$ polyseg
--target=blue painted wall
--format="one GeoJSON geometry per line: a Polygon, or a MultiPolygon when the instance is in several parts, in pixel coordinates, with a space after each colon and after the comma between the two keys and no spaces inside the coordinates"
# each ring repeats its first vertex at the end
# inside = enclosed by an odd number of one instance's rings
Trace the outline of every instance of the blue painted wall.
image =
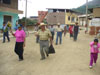
{"type": "Polygon", "coordinates": [[[0,12],[0,30],[2,27],[4,18],[2,17],[5,15],[13,16],[12,17],[12,28],[14,28],[17,20],[18,20],[18,14],[7,12],[0,12]]]}

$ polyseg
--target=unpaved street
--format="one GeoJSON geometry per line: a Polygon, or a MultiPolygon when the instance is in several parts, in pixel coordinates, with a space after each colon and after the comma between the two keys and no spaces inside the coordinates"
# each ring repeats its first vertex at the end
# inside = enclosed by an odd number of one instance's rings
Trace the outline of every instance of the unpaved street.
{"type": "MultiPolygon", "coordinates": [[[[93,40],[94,36],[90,36],[87,34],[85,35],[83,31],[81,31],[78,37],[78,41],[77,42],[73,42],[73,40],[69,38],[69,34],[66,35],[66,37],[63,37],[63,41],[62,45],[54,45],[56,52],[56,53],[51,55],[45,60],[41,61],[40,59],[39,44],[36,44],[35,41],[35,36],[32,34],[31,33],[29,37],[27,37],[26,42],[26,46],[24,52],[24,61],[18,61],[18,57],[17,56],[14,52],[15,38],[11,38],[11,42],[9,44],[8,42],[3,44],[1,39],[0,42],[0,75],[100,75],[100,58],[98,60],[97,64],[93,69],[89,69],[89,62],[90,58],[89,53],[90,55],[89,48],[90,50],[89,43],[93,40]]],[[[100,55],[98,56],[100,57],[100,55]]]]}

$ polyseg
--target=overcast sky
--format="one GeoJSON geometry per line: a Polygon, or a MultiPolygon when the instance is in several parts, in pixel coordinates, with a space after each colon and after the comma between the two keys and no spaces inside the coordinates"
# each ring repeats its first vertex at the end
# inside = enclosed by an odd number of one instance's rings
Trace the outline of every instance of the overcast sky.
{"type": "MultiPolygon", "coordinates": [[[[69,9],[72,8],[76,8],[86,3],[86,0],[28,0],[28,5],[27,9],[28,7],[27,14],[28,18],[30,16],[37,16],[38,15],[38,11],[44,11],[42,10],[46,11],[46,8],[65,8],[69,9]]],[[[25,1],[27,0],[19,0],[19,10],[25,11],[25,1]]],[[[25,16],[25,12],[21,15],[19,15],[20,18],[25,16]]],[[[90,1],[92,0],[87,0],[90,1]]]]}

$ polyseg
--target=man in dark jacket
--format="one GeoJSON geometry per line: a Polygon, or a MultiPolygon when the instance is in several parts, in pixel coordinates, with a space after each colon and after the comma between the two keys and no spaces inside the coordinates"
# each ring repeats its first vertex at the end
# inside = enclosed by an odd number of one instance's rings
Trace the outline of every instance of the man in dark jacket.
{"type": "Polygon", "coordinates": [[[77,21],[76,23],[73,30],[74,34],[74,41],[78,40],[77,39],[77,38],[79,31],[79,27],[77,21]]]}
{"type": "Polygon", "coordinates": [[[3,36],[3,43],[5,43],[5,37],[7,37],[9,43],[10,41],[9,34],[8,30],[9,32],[9,28],[6,23],[7,22],[3,22],[3,28],[2,26],[3,36]]]}

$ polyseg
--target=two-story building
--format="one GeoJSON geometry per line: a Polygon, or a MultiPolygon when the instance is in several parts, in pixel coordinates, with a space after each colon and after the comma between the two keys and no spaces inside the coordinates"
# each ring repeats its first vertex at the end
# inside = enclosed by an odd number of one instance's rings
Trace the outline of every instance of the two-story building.
{"type": "Polygon", "coordinates": [[[70,9],[61,9],[57,8],[59,9],[55,8],[46,8],[48,9],[47,20],[48,24],[57,24],[57,23],[69,25],[74,25],[76,21],[77,23],[78,21],[78,15],[80,14],[70,9]]]}
{"type": "Polygon", "coordinates": [[[3,22],[6,22],[6,24],[9,20],[12,24],[12,28],[14,28],[15,25],[17,20],[18,20],[18,14],[22,14],[23,12],[19,10],[18,9],[18,0],[0,0],[0,30],[2,28],[3,22]]]}

